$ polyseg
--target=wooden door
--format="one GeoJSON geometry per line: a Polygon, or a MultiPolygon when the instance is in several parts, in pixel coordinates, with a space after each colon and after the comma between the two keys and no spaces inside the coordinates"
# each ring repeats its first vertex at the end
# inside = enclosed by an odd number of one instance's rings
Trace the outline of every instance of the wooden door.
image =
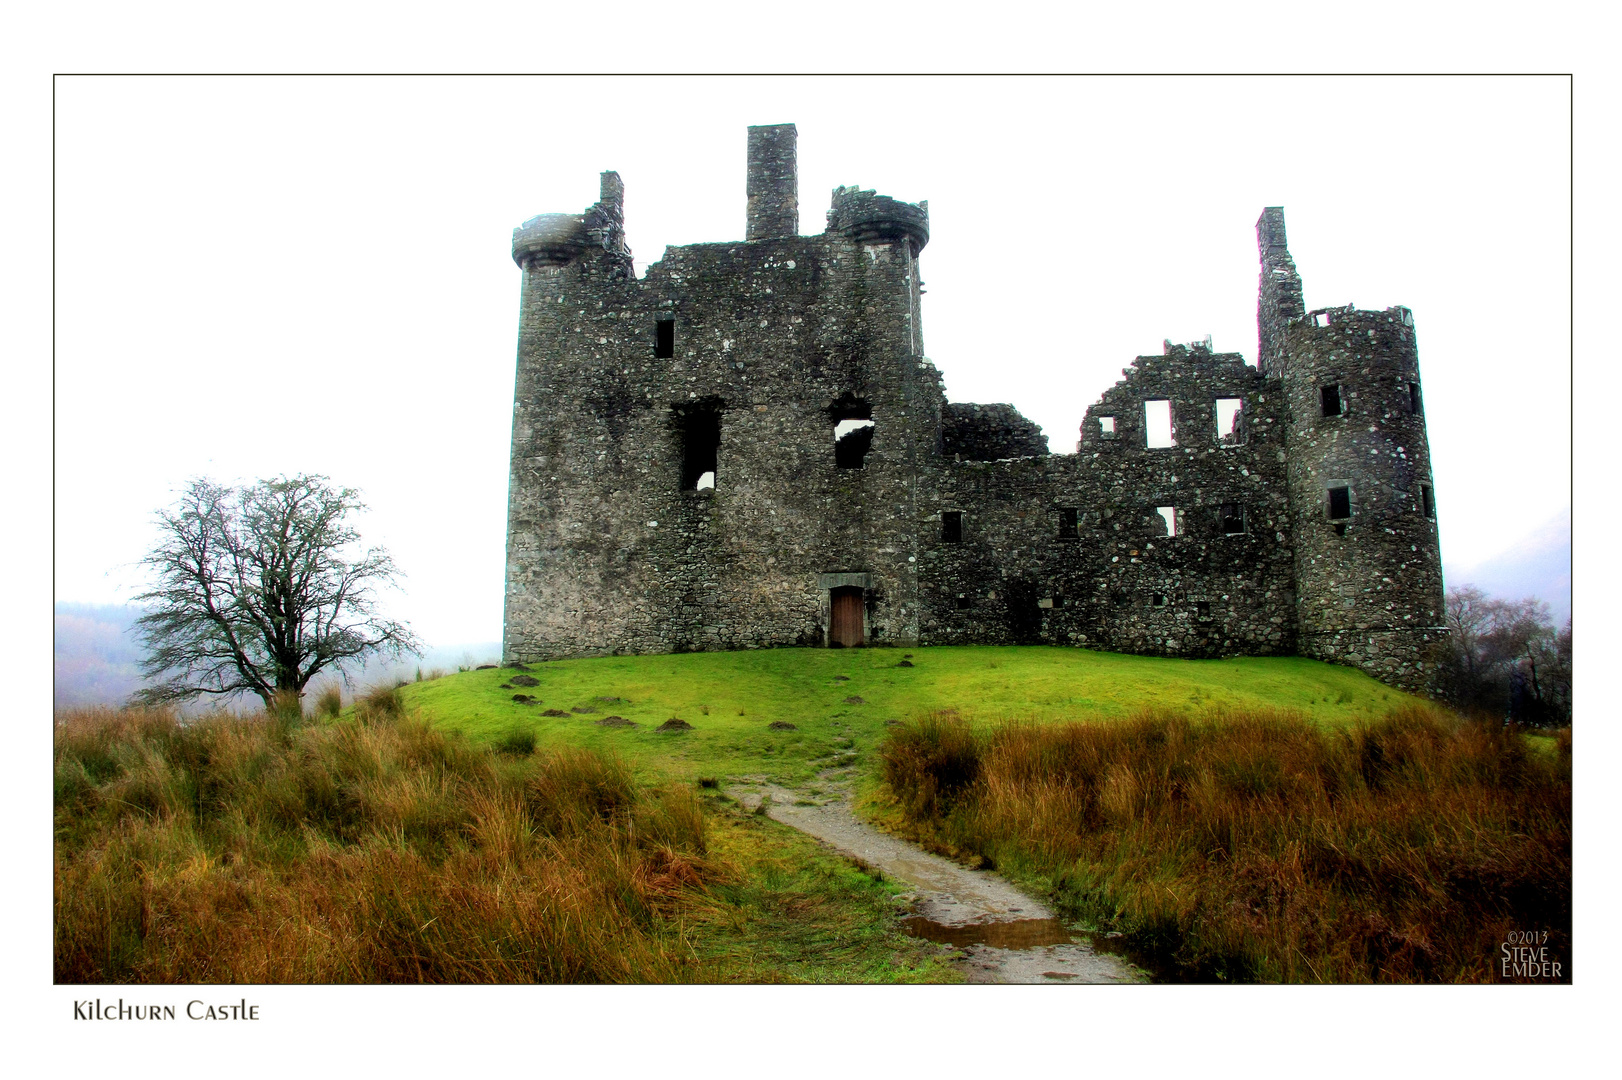
{"type": "Polygon", "coordinates": [[[842,586],[831,589],[830,641],[833,646],[854,647],[863,645],[863,590],[858,586],[842,586]]]}

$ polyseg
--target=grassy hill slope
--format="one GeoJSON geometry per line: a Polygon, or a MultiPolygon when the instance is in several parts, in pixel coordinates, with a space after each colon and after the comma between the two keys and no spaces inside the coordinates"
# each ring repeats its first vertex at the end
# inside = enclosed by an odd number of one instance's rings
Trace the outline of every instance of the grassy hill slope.
{"type": "Polygon", "coordinates": [[[605,658],[535,664],[526,674],[511,669],[474,671],[410,685],[402,690],[406,704],[438,727],[481,741],[497,741],[517,731],[531,731],[542,745],[564,743],[614,751],[633,763],[681,778],[763,774],[788,783],[804,779],[837,760],[869,750],[883,737],[889,720],[905,720],[937,710],[955,709],[971,724],[988,726],[1017,718],[1041,722],[1127,716],[1145,707],[1193,710],[1268,708],[1296,710],[1319,724],[1339,726],[1380,716],[1408,697],[1354,670],[1300,658],[1177,660],[1047,647],[935,647],[931,648],[844,650],[792,649],[605,658]],[[695,730],[673,734],[654,730],[672,716],[689,722],[695,730]],[[634,721],[637,727],[602,727],[595,722],[613,714],[634,721]],[[519,673],[538,683],[501,688],[519,673]],[[533,696],[537,704],[514,703],[514,694],[533,696]],[[772,730],[772,723],[794,724],[796,730],[772,730]],[[563,717],[541,715],[546,709],[567,712],[563,717]]]}

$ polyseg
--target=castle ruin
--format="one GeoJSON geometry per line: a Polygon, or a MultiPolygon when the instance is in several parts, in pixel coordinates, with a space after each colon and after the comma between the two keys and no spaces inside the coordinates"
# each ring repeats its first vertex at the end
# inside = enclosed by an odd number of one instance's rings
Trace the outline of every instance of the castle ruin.
{"type": "Polygon", "coordinates": [[[1164,656],[1303,655],[1358,667],[1393,686],[1424,688],[1427,645],[1441,636],[1442,575],[1413,319],[1409,310],[1306,309],[1279,207],[1265,209],[1259,223],[1258,366],[1200,343],[1138,358],[1085,414],[1075,454],[1051,454],[1040,430],[1008,404],[950,404],[921,340],[919,256],[929,240],[928,208],[853,188],[835,188],[824,233],[799,236],[795,126],[749,128],[745,239],[671,247],[638,280],[625,241],[620,176],[603,172],[600,201],[582,214],[542,214],[514,230],[512,254],[523,275],[511,456],[503,652],[506,661],[764,647],[1040,643],[1164,656]]]}

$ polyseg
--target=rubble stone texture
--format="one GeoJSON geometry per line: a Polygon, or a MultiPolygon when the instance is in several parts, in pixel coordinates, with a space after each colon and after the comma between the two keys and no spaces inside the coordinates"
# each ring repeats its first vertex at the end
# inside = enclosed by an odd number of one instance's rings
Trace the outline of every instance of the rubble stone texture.
{"type": "Polygon", "coordinates": [[[1166,656],[1305,655],[1359,667],[1397,687],[1425,688],[1425,648],[1440,637],[1442,580],[1412,315],[1408,310],[1305,309],[1279,208],[1266,208],[1260,222],[1259,366],[1200,342],[1139,358],[1084,416],[1075,454],[1050,454],[1045,435],[1010,405],[948,403],[921,337],[919,256],[929,239],[928,208],[845,186],[834,190],[824,233],[799,236],[794,125],[749,128],[745,240],[671,247],[637,280],[625,240],[621,178],[604,172],[600,201],[581,215],[541,214],[514,231],[513,258],[524,271],[510,473],[504,648],[507,662],[626,653],[833,645],[835,604],[866,645],[1045,643],[1166,656]],[[1151,445],[1148,409],[1170,414],[1172,446],[1151,445]]]}

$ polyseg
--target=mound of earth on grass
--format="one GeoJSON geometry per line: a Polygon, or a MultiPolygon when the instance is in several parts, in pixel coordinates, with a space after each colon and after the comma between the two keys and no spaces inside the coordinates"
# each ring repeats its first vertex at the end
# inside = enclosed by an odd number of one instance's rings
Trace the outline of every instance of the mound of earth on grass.
{"type": "Polygon", "coordinates": [[[519,662],[514,662],[507,665],[506,666],[510,669],[526,672],[533,670],[529,667],[519,662]]]}
{"type": "Polygon", "coordinates": [[[693,725],[679,718],[672,717],[659,726],[655,731],[686,731],[694,729],[693,725]]]}
{"type": "Polygon", "coordinates": [[[568,712],[554,708],[550,708],[543,711],[540,715],[552,717],[567,717],[570,715],[568,712]]]}
{"type": "Polygon", "coordinates": [[[495,669],[499,665],[491,664],[485,664],[476,666],[475,670],[484,670],[495,669]]]}
{"type": "Polygon", "coordinates": [[[517,703],[533,705],[540,703],[539,700],[530,695],[522,694],[514,694],[511,699],[517,703]]]}
{"type": "Polygon", "coordinates": [[[574,707],[570,711],[575,714],[588,715],[599,713],[600,710],[589,706],[583,705],[574,707]]]}
{"type": "Polygon", "coordinates": [[[638,726],[635,722],[623,717],[616,715],[610,715],[593,722],[599,726],[618,727],[638,726]]]}
{"type": "Polygon", "coordinates": [[[509,682],[514,686],[533,687],[539,685],[539,681],[530,676],[521,674],[510,678],[509,682]]]}
{"type": "Polygon", "coordinates": [[[843,703],[858,705],[867,703],[862,697],[855,695],[843,698],[843,703]]]}
{"type": "Polygon", "coordinates": [[[592,699],[592,700],[598,703],[607,704],[631,704],[630,700],[617,696],[598,696],[592,699]]]}
{"type": "Polygon", "coordinates": [[[903,659],[896,664],[895,667],[906,668],[911,668],[915,666],[910,660],[903,659]]]}
{"type": "Polygon", "coordinates": [[[505,683],[499,684],[499,689],[510,690],[514,688],[511,683],[503,682],[505,683]]]}
{"type": "Polygon", "coordinates": [[[837,675],[833,677],[835,681],[850,681],[850,677],[845,675],[837,675]]]}
{"type": "Polygon", "coordinates": [[[775,721],[768,725],[769,730],[788,731],[797,730],[797,725],[783,721],[775,721]]]}

